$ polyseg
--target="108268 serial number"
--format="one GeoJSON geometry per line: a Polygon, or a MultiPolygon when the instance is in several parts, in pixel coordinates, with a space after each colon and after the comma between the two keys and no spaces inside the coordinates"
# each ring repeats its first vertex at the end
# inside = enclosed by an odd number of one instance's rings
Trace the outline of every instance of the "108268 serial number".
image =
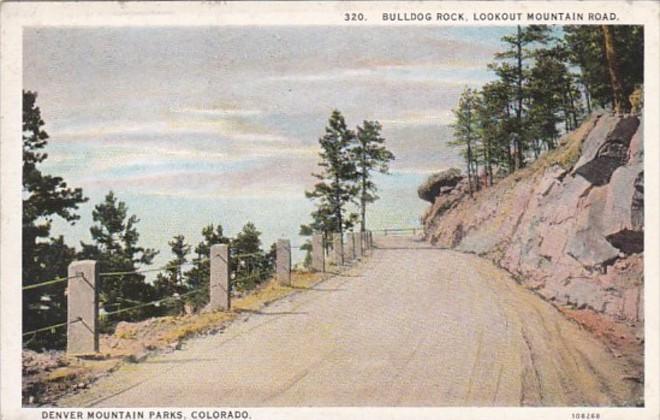
{"type": "Polygon", "coordinates": [[[575,413],[571,413],[571,419],[574,420],[599,420],[601,417],[599,413],[591,412],[592,413],[587,413],[583,412],[581,413],[573,412],[575,413]]]}

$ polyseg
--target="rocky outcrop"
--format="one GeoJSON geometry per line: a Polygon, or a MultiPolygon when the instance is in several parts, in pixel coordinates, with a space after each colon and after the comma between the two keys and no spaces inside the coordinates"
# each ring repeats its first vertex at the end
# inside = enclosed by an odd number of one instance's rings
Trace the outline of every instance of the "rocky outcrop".
{"type": "Polygon", "coordinates": [[[504,179],[493,187],[477,193],[471,198],[459,190],[438,193],[432,205],[423,217],[426,238],[435,244],[487,256],[512,273],[524,284],[549,300],[582,308],[588,308],[618,320],[636,324],[643,319],[643,241],[644,235],[643,212],[643,123],[637,116],[620,117],[606,114],[593,117],[563,139],[559,148],[547,154],[528,167],[504,179]]]}
{"type": "Polygon", "coordinates": [[[431,175],[418,189],[418,196],[424,200],[433,203],[437,196],[446,192],[452,191],[455,187],[463,178],[460,170],[455,168],[451,168],[431,175]]]}

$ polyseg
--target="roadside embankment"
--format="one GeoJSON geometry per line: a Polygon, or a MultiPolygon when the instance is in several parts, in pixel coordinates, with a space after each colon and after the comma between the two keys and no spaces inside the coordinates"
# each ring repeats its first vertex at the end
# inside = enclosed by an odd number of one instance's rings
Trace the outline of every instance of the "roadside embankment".
{"type": "MultiPolygon", "coordinates": [[[[643,180],[643,123],[640,117],[632,115],[622,116],[599,114],[591,117],[578,128],[561,139],[559,147],[547,153],[529,166],[474,194],[472,198],[467,195],[465,179],[457,182],[453,173],[446,177],[436,176],[436,181],[447,184],[435,188],[431,206],[422,218],[426,239],[435,245],[480,255],[492,260],[515,276],[521,284],[531,289],[602,338],[617,352],[624,352],[642,365],[644,311],[643,306],[644,195],[643,180]]],[[[434,186],[426,184],[420,187],[420,198],[434,186]]]]}

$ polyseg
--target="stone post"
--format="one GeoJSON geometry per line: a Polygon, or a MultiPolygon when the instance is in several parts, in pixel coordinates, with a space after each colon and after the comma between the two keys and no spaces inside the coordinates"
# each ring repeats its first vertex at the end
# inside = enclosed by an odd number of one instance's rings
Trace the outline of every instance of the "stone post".
{"type": "Polygon", "coordinates": [[[323,234],[314,233],[312,237],[312,270],[319,272],[325,272],[325,249],[323,245],[323,234]]]}
{"type": "Polygon", "coordinates": [[[291,285],[291,247],[289,239],[278,239],[276,246],[276,273],[278,282],[283,285],[291,285]]]}
{"type": "Polygon", "coordinates": [[[346,234],[346,240],[344,249],[345,253],[344,260],[348,263],[352,262],[355,258],[355,250],[354,241],[353,237],[354,233],[350,232],[346,234]]]}
{"type": "Polygon", "coordinates": [[[99,349],[98,330],[98,290],[100,286],[98,266],[96,261],[89,260],[73,261],[68,268],[67,303],[67,355],[80,355],[96,353],[99,349]]]}
{"type": "Polygon", "coordinates": [[[342,235],[339,233],[333,233],[333,246],[335,261],[334,261],[337,266],[343,265],[344,261],[343,260],[343,254],[342,235]]]}
{"type": "Polygon", "coordinates": [[[361,258],[365,256],[363,245],[363,232],[356,232],[355,235],[355,241],[356,239],[355,248],[356,249],[358,258],[363,259],[361,258]]]}
{"type": "Polygon", "coordinates": [[[229,247],[225,244],[217,244],[211,246],[210,253],[210,271],[209,294],[209,303],[208,308],[211,310],[230,310],[230,276],[229,253],[229,247]]]}

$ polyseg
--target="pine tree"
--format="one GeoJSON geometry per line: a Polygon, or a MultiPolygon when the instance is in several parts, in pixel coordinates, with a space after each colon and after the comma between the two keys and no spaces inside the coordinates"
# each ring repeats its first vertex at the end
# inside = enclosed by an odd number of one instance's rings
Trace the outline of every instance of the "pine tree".
{"type": "MultiPolygon", "coordinates": [[[[60,177],[44,174],[38,166],[49,157],[45,151],[49,136],[43,128],[45,124],[41,117],[40,108],[36,105],[37,93],[23,90],[22,131],[23,160],[22,177],[22,285],[27,286],[61,277],[66,277],[68,264],[74,259],[75,251],[66,245],[62,237],[50,238],[53,218],[58,217],[73,225],[79,218],[76,212],[80,204],[87,201],[80,188],[72,188],[60,177]]],[[[51,285],[23,291],[23,330],[27,331],[66,321],[65,281],[51,285]]],[[[57,348],[64,346],[65,330],[60,330],[27,337],[30,347],[38,349],[42,347],[57,348]]]]}
{"type": "Polygon", "coordinates": [[[564,38],[568,47],[570,63],[579,67],[578,79],[584,90],[587,112],[596,106],[603,108],[614,104],[615,93],[611,78],[611,70],[607,56],[606,46],[605,31],[609,33],[608,41],[616,55],[612,58],[618,65],[618,75],[617,79],[621,89],[619,93],[622,104],[626,109],[628,103],[627,99],[634,89],[643,83],[644,64],[644,27],[639,25],[633,26],[622,25],[602,26],[592,26],[584,25],[576,26],[568,25],[563,28],[564,38]]]}
{"type": "Polygon", "coordinates": [[[454,130],[454,140],[448,144],[461,148],[466,162],[468,181],[469,194],[472,195],[473,191],[478,188],[478,167],[477,150],[476,152],[478,138],[476,130],[477,119],[475,114],[476,110],[476,92],[471,89],[466,88],[460,96],[457,108],[453,110],[455,121],[452,126],[454,130]]]}
{"type": "Polygon", "coordinates": [[[377,188],[372,179],[372,173],[375,171],[385,174],[389,173],[389,162],[395,159],[394,154],[384,146],[385,139],[381,135],[382,125],[377,121],[364,121],[362,126],[357,126],[357,145],[351,150],[352,158],[356,162],[360,205],[360,229],[362,232],[366,231],[366,204],[375,202],[378,198],[376,194],[377,188]]]}
{"type": "Polygon", "coordinates": [[[531,47],[535,44],[545,44],[549,38],[549,27],[541,25],[531,25],[524,28],[518,25],[515,34],[505,36],[501,39],[510,47],[506,51],[496,54],[496,60],[504,60],[505,64],[491,66],[498,74],[502,80],[513,83],[515,90],[513,100],[513,108],[515,119],[513,126],[513,161],[516,169],[523,167],[525,163],[524,155],[527,147],[528,134],[525,129],[526,128],[524,103],[525,95],[524,91],[528,76],[528,61],[534,58],[534,52],[531,47]],[[510,64],[505,60],[510,60],[510,64]]]}
{"type": "Polygon", "coordinates": [[[230,249],[231,262],[230,267],[233,277],[232,282],[234,287],[239,290],[250,290],[267,278],[273,266],[271,259],[264,252],[261,248],[261,233],[251,221],[244,225],[242,229],[231,242],[230,249]]]}
{"type": "Polygon", "coordinates": [[[222,225],[218,224],[217,227],[211,224],[206,226],[202,230],[202,241],[198,243],[194,250],[195,258],[193,262],[193,267],[186,273],[187,281],[187,288],[190,290],[200,290],[200,293],[195,293],[186,298],[186,301],[196,309],[203,307],[209,300],[209,291],[208,291],[210,271],[210,249],[212,245],[221,244],[230,244],[230,239],[224,235],[224,231],[222,225]]]}
{"type": "Polygon", "coordinates": [[[316,202],[316,209],[312,214],[314,228],[318,228],[327,236],[332,232],[342,233],[353,226],[357,218],[357,214],[347,214],[347,205],[354,202],[359,189],[356,184],[357,178],[357,169],[356,164],[352,157],[351,150],[355,142],[355,133],[347,127],[344,118],[338,110],[333,110],[324,134],[319,140],[321,147],[319,166],[323,172],[311,174],[319,180],[312,191],[306,191],[306,196],[316,202]]]}
{"type": "Polygon", "coordinates": [[[614,33],[608,25],[601,25],[601,29],[603,34],[605,54],[607,61],[607,65],[612,91],[614,111],[620,114],[629,110],[629,104],[624,92],[623,83],[620,72],[619,54],[614,39],[614,33]]]}
{"type": "MultiPolygon", "coordinates": [[[[92,259],[98,261],[101,273],[122,272],[134,272],[141,266],[150,265],[156,255],[157,251],[139,246],[139,234],[136,227],[140,220],[134,215],[128,216],[128,208],[124,202],[118,200],[111,190],[105,197],[104,201],[96,205],[92,214],[95,224],[90,228],[93,244],[87,244],[81,241],[82,250],[80,254],[80,259],[92,259]]],[[[103,310],[107,312],[130,307],[135,305],[153,300],[156,296],[153,286],[145,282],[145,276],[141,274],[126,274],[102,277],[100,295],[103,310]]],[[[135,320],[154,314],[154,307],[146,308],[123,312],[114,316],[109,324],[119,320],[135,320]]]]}
{"type": "MultiPolygon", "coordinates": [[[[158,298],[166,298],[183,294],[187,291],[186,276],[183,266],[188,262],[187,258],[191,251],[191,246],[185,242],[185,237],[182,235],[176,235],[168,243],[174,258],[167,263],[167,267],[163,273],[159,273],[154,284],[158,298]]],[[[177,300],[166,302],[163,307],[167,313],[180,313],[183,308],[182,303],[177,300]]]]}

